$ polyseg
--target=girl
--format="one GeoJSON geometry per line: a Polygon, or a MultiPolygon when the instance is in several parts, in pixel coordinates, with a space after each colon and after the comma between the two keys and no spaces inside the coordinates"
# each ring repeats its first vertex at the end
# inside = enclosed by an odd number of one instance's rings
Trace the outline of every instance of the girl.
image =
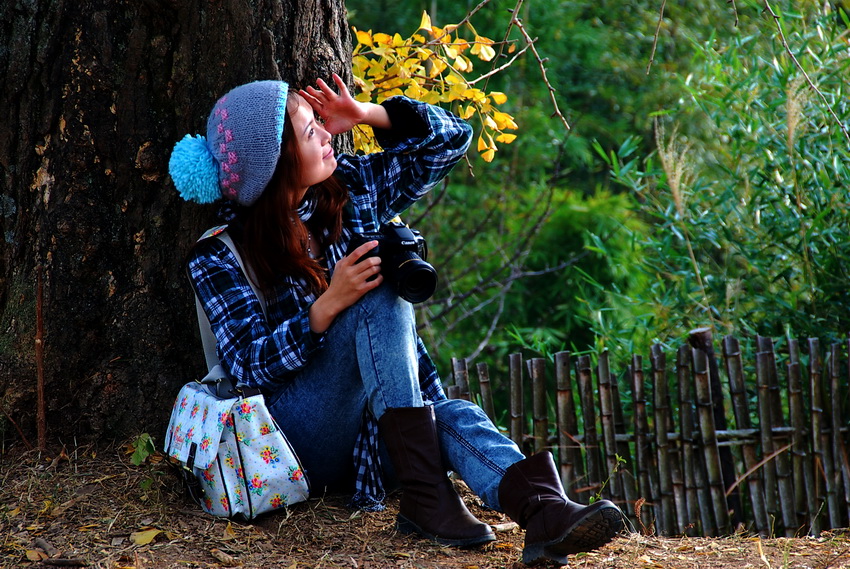
{"type": "Polygon", "coordinates": [[[624,527],[621,511],[608,500],[584,507],[567,499],[550,453],[525,458],[516,445],[498,431],[476,404],[445,398],[437,372],[417,334],[412,307],[384,283],[379,255],[367,255],[379,242],[369,241],[346,254],[352,235],[376,231],[424,195],[448,173],[467,150],[472,134],[468,125],[443,109],[398,96],[379,105],[355,101],[340,78],[334,75],[336,91],[323,82],[294,94],[283,81],[260,81],[236,87],[217,102],[208,119],[206,137],[188,135],[175,146],[168,169],[182,198],[207,204],[223,197],[230,206],[227,229],[248,265],[250,275],[267,300],[266,314],[230,250],[218,239],[203,239],[193,248],[188,262],[191,281],[212,325],[222,366],[241,384],[261,388],[273,415],[300,457],[314,493],[354,490],[354,507],[380,509],[386,484],[402,486],[397,528],[452,546],[476,546],[496,539],[491,528],[470,514],[445,473],[456,471],[487,506],[505,513],[527,531],[522,561],[566,561],[567,554],[594,549],[608,542],[624,527]],[[383,152],[363,156],[335,155],[331,136],[346,132],[358,124],[372,125],[383,152]]]}

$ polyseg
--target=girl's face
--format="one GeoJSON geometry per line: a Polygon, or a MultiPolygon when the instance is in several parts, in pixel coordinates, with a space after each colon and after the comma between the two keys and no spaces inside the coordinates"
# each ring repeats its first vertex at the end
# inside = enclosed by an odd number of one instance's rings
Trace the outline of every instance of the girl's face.
{"type": "Polygon", "coordinates": [[[290,112],[292,131],[298,150],[301,166],[299,180],[300,192],[299,201],[310,187],[324,181],[330,177],[336,169],[337,163],[331,143],[332,137],[316,120],[311,106],[298,96],[299,101],[295,109],[290,112]]]}

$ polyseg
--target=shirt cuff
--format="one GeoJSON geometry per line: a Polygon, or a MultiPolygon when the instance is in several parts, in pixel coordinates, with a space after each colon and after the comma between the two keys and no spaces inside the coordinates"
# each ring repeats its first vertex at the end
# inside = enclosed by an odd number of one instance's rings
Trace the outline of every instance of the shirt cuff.
{"type": "Polygon", "coordinates": [[[418,108],[418,104],[404,97],[393,97],[382,102],[381,106],[387,111],[392,127],[391,129],[381,129],[375,128],[374,131],[379,143],[383,147],[393,146],[407,140],[427,137],[430,131],[429,124],[418,108]]]}

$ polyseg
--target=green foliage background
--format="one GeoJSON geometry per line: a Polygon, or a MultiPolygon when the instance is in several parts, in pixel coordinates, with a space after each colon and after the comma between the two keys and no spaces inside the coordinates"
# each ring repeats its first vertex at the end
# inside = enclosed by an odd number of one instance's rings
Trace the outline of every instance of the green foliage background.
{"type": "MultiPolygon", "coordinates": [[[[659,26],[659,3],[557,2],[525,1],[519,12],[546,61],[548,78],[573,130],[553,118],[548,89],[532,56],[525,57],[491,80],[491,87],[510,95],[506,108],[519,123],[518,141],[501,148],[490,165],[472,158],[471,169],[458,168],[446,192],[415,211],[416,222],[428,239],[449,298],[424,309],[428,343],[445,376],[451,358],[488,353],[487,363],[501,365],[511,351],[548,355],[564,347],[575,351],[611,349],[616,357],[635,350],[647,353],[650,342],[678,343],[691,327],[710,325],[720,334],[836,338],[845,335],[850,311],[848,223],[848,146],[847,129],[848,23],[842,5],[810,2],[667,3],[659,26]],[[490,277],[507,282],[511,273],[522,276],[506,287],[475,288],[490,277]],[[820,93],[812,89],[788,53],[793,53],[820,93]],[[777,23],[788,40],[783,46],[777,23]]],[[[411,34],[426,9],[437,26],[458,22],[479,3],[435,1],[403,3],[347,1],[352,24],[360,29],[411,34]]],[[[472,21],[480,34],[501,40],[516,2],[493,1],[476,14],[472,21]]]]}

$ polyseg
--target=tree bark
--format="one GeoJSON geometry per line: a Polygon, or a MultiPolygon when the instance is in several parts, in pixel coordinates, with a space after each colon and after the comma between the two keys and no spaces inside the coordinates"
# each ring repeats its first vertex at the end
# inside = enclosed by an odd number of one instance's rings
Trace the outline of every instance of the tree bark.
{"type": "Polygon", "coordinates": [[[187,133],[205,133],[206,117],[217,97],[238,84],[257,79],[286,79],[295,89],[336,72],[350,82],[350,39],[343,0],[31,0],[0,4],[0,208],[0,406],[25,433],[36,432],[36,273],[43,270],[43,360],[49,441],[54,442],[128,437],[147,430],[157,439],[163,432],[178,386],[205,373],[191,293],[185,274],[184,257],[192,243],[214,220],[215,207],[181,202],[166,171],[173,144],[187,133]]]}

